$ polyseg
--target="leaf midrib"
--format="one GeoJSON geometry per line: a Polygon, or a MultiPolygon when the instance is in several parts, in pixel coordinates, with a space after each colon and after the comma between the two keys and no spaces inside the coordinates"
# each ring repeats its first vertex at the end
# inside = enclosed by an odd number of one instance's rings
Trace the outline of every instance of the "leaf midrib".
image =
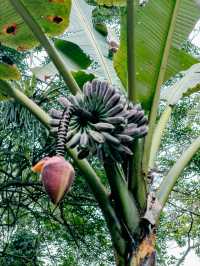
{"type": "Polygon", "coordinates": [[[87,21],[82,13],[82,11],[80,5],[77,0],[74,0],[74,4],[76,11],[76,13],[80,20],[87,34],[87,35],[91,42],[93,47],[95,50],[97,54],[100,61],[99,63],[100,63],[104,71],[104,73],[109,82],[112,83],[112,79],[109,73],[109,70],[104,58],[104,57],[101,52],[96,41],[96,39],[92,31],[91,31],[87,21]]]}

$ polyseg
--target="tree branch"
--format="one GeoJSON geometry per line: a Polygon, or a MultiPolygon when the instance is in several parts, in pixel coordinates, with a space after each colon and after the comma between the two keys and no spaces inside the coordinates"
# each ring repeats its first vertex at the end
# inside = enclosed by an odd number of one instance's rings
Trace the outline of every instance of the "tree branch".
{"type": "Polygon", "coordinates": [[[174,204],[175,203],[169,202],[167,203],[178,209],[178,211],[182,211],[184,213],[188,213],[193,215],[196,216],[200,217],[200,213],[195,212],[188,209],[183,208],[174,204]]]}
{"type": "Polygon", "coordinates": [[[182,265],[182,264],[184,261],[186,257],[191,250],[192,249],[197,248],[200,244],[199,243],[197,244],[192,246],[188,245],[188,247],[182,256],[179,260],[177,264],[175,265],[178,266],[182,265]]]}
{"type": "Polygon", "coordinates": [[[200,148],[200,137],[198,137],[189,147],[176,162],[174,165],[170,170],[167,175],[163,180],[161,184],[157,193],[157,196],[159,201],[162,205],[164,207],[173,188],[179,176],[190,161],[195,154],[200,148]]]}
{"type": "Polygon", "coordinates": [[[42,30],[39,25],[24,5],[21,0],[10,0],[11,3],[14,8],[20,16],[21,16],[36,38],[41,44],[44,47],[50,58],[53,62],[58,70],[60,74],[63,78],[66,84],[72,93],[75,94],[80,91],[80,89],[78,85],[74,79],[71,73],[68,69],[65,62],[64,62],[62,58],[58,52],[47,37],[46,36],[42,30]]]}
{"type": "Polygon", "coordinates": [[[21,181],[13,180],[15,181],[11,181],[1,184],[0,185],[0,191],[1,191],[9,187],[30,187],[28,186],[33,187],[42,187],[42,183],[40,182],[25,181],[21,181]]]}

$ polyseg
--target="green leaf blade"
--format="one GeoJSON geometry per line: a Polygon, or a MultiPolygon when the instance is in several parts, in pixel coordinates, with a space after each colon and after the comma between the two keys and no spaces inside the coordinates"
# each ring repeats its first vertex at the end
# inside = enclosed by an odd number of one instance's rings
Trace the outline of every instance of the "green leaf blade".
{"type": "MultiPolygon", "coordinates": [[[[182,51],[181,50],[181,44],[185,41],[192,30],[199,17],[199,9],[194,1],[184,0],[180,0],[175,3],[173,0],[167,1],[157,0],[159,1],[150,1],[145,7],[141,7],[137,2],[136,7],[136,24],[135,35],[137,36],[136,41],[136,90],[137,101],[142,103],[143,107],[147,110],[150,110],[156,87],[157,87],[158,79],[162,71],[162,83],[166,80],[179,72],[188,68],[197,61],[182,51]],[[165,59],[165,66],[160,67],[165,59]]],[[[126,26],[126,16],[124,13],[121,23],[121,38],[120,47],[114,58],[114,66],[124,86],[127,88],[127,67],[126,26]]]]}
{"type": "MultiPolygon", "coordinates": [[[[39,24],[45,33],[51,36],[56,36],[63,33],[67,27],[69,23],[69,17],[71,9],[71,0],[58,1],[56,0],[51,1],[45,0],[38,0],[32,1],[24,0],[23,2],[34,18],[39,24]]],[[[1,43],[20,51],[30,49],[39,44],[38,43],[33,34],[26,25],[20,16],[16,13],[9,0],[0,0],[0,41],[1,43]]]]}

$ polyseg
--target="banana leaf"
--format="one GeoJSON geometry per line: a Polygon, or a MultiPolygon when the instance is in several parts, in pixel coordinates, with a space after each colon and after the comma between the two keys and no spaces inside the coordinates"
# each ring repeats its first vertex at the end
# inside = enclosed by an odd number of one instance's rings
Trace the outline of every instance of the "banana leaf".
{"type": "MultiPolygon", "coordinates": [[[[142,103],[143,107],[148,111],[150,109],[155,90],[162,83],[179,72],[187,69],[192,65],[198,61],[181,49],[182,45],[185,40],[187,40],[189,34],[192,30],[200,17],[200,10],[195,1],[189,0],[167,0],[158,0],[154,1],[150,1],[142,8],[137,0],[135,10],[136,14],[135,31],[135,43],[136,49],[135,53],[136,57],[136,91],[137,101],[142,103]]],[[[121,22],[121,29],[120,48],[114,58],[114,66],[125,88],[127,88],[127,51],[126,42],[127,38],[126,21],[126,15],[124,11],[121,22]]]]}
{"type": "MultiPolygon", "coordinates": [[[[69,23],[69,17],[71,9],[71,0],[50,0],[37,0],[31,1],[27,0],[23,0],[24,4],[31,14],[39,24],[42,28],[44,32],[50,36],[56,36],[63,33],[67,27],[69,23]]],[[[0,0],[0,42],[5,45],[16,49],[20,51],[26,50],[31,48],[37,45],[38,43],[33,34],[26,25],[20,16],[16,13],[9,0],[0,0]]]]}
{"type": "Polygon", "coordinates": [[[185,96],[189,96],[193,93],[198,92],[200,89],[200,64],[195,64],[190,68],[182,73],[184,76],[174,84],[172,86],[164,88],[166,89],[161,92],[161,99],[167,101],[167,104],[170,105],[175,105],[181,98],[185,96]]]}

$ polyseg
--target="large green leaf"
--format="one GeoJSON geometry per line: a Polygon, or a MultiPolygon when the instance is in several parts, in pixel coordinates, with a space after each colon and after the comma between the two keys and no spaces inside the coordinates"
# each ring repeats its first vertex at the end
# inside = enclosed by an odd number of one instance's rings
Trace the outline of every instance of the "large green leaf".
{"type": "MultiPolygon", "coordinates": [[[[42,28],[44,32],[51,36],[58,35],[64,32],[69,23],[69,16],[71,8],[71,0],[37,0],[31,1],[27,0],[23,0],[24,4],[42,28]]],[[[23,21],[21,17],[16,13],[11,4],[9,0],[0,0],[0,41],[1,43],[14,48],[18,50],[25,50],[33,47],[38,43],[35,38],[33,34],[26,25],[23,21]]]]}
{"type": "Polygon", "coordinates": [[[173,85],[169,87],[166,88],[161,94],[161,99],[166,100],[169,106],[170,105],[174,105],[184,96],[188,96],[193,93],[198,92],[200,89],[200,64],[196,64],[186,71],[183,72],[184,76],[173,85]]]}
{"type": "Polygon", "coordinates": [[[92,61],[88,55],[76,44],[72,42],[66,41],[67,40],[56,39],[54,43],[55,46],[59,51],[64,58],[64,59],[68,61],[68,67],[71,63],[72,67],[69,68],[72,69],[70,68],[74,69],[79,68],[84,69],[88,68],[92,62],[92,61]]]}
{"type": "MultiPolygon", "coordinates": [[[[57,39],[56,39],[54,43],[56,47],[63,59],[68,68],[72,73],[76,81],[81,88],[85,82],[90,81],[96,77],[93,73],[90,73],[82,70],[85,70],[91,65],[92,61],[88,55],[76,44],[65,40],[57,39]]],[[[31,70],[37,78],[43,81],[45,81],[49,79],[49,78],[53,78],[56,74],[60,74],[52,62],[49,63],[41,67],[35,67],[31,69],[31,70]]]]}
{"type": "Polygon", "coordinates": [[[97,62],[97,65],[92,69],[95,75],[102,77],[114,84],[119,84],[121,85],[117,76],[114,69],[112,60],[108,57],[109,51],[109,47],[105,37],[97,31],[95,29],[92,22],[92,12],[94,7],[89,5],[83,0],[73,0],[72,10],[70,18],[70,25],[68,29],[68,33],[66,39],[79,45],[81,49],[82,49],[93,59],[97,62]]]}
{"type": "MultiPolygon", "coordinates": [[[[142,103],[146,110],[150,108],[155,89],[159,85],[159,81],[163,82],[178,72],[188,68],[197,61],[187,54],[181,49],[181,45],[188,36],[200,16],[200,11],[196,3],[190,0],[170,0],[166,1],[161,0],[149,1],[145,7],[140,7],[138,0],[136,3],[136,41],[136,86],[137,100],[142,103]]],[[[115,56],[114,61],[115,68],[124,86],[127,87],[127,63],[126,30],[126,15],[122,16],[121,29],[121,39],[120,48],[115,56]]]]}
{"type": "MultiPolygon", "coordinates": [[[[81,71],[86,69],[91,65],[92,61],[88,55],[76,44],[72,42],[66,40],[56,39],[54,43],[55,46],[63,60],[63,62],[67,65],[68,69],[74,73],[81,71]]],[[[41,67],[36,67],[31,69],[31,70],[37,78],[43,81],[51,77],[52,78],[57,74],[59,74],[59,72],[52,62],[49,63],[41,67]]]]}

